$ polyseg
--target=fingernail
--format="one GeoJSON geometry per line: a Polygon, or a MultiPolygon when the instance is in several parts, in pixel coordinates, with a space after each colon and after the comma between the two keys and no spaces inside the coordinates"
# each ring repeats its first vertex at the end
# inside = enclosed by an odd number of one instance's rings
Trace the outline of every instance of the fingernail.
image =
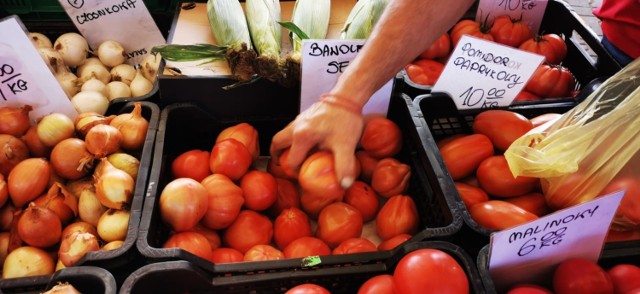
{"type": "Polygon", "coordinates": [[[354,181],[354,178],[348,177],[344,177],[346,178],[343,178],[340,184],[343,189],[347,189],[350,188],[354,181]]]}

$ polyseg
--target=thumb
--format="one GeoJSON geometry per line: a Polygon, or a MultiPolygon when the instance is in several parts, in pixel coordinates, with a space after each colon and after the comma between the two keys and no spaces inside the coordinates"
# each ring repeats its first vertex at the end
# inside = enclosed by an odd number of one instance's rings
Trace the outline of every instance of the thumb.
{"type": "Polygon", "coordinates": [[[348,151],[342,150],[335,150],[334,153],[334,167],[335,171],[338,181],[343,189],[348,189],[354,182],[356,178],[357,164],[355,155],[353,150],[348,151]]]}

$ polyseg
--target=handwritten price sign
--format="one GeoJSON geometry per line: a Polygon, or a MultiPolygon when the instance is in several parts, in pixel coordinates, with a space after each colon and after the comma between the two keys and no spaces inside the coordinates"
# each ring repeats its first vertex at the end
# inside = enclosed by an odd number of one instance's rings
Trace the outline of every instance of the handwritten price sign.
{"type": "Polygon", "coordinates": [[[476,21],[483,22],[487,20],[490,25],[494,18],[503,15],[508,15],[514,19],[522,19],[522,21],[528,25],[532,33],[538,33],[547,5],[547,0],[481,0],[479,4],[476,16],[476,21]]]}
{"type": "MultiPolygon", "coordinates": [[[[318,101],[319,96],[330,91],[335,84],[338,78],[347,67],[364,45],[364,40],[342,40],[321,39],[317,40],[303,40],[301,68],[301,94],[300,111],[304,111],[314,103],[318,101]]],[[[363,109],[363,114],[375,114],[386,115],[392,88],[392,80],[390,80],[370,98],[368,102],[363,109]]]]}
{"type": "Polygon", "coordinates": [[[508,106],[522,89],[535,70],[543,60],[543,56],[534,54],[492,42],[464,35],[459,42],[446,65],[440,77],[433,88],[433,92],[447,92],[455,100],[458,109],[483,108],[492,108],[502,106],[508,106]]]}
{"type": "Polygon", "coordinates": [[[535,283],[545,279],[552,269],[563,260],[574,257],[581,257],[597,261],[613,217],[624,194],[624,190],[615,193],[597,198],[589,202],[559,211],[541,218],[533,222],[492,234],[490,242],[491,246],[489,264],[489,269],[497,289],[504,289],[517,283],[535,283]]]}

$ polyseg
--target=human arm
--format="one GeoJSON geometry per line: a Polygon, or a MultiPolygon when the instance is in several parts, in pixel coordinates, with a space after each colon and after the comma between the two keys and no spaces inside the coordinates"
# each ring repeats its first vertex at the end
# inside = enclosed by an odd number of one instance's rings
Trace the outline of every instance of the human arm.
{"type": "Polygon", "coordinates": [[[294,121],[273,137],[271,148],[271,154],[276,160],[285,148],[291,147],[288,156],[288,163],[295,171],[313,147],[332,151],[335,159],[335,169],[338,180],[344,188],[351,186],[356,177],[356,160],[354,153],[364,125],[360,111],[372,95],[406,65],[413,60],[452,26],[472,4],[473,0],[391,0],[362,49],[339,78],[336,84],[329,93],[332,99],[338,103],[320,101],[301,113],[294,121]]]}

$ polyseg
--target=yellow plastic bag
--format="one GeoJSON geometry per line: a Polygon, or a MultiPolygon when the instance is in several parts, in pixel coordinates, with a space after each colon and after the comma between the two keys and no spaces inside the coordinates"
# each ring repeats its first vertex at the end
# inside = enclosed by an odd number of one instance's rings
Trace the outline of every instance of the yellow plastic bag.
{"type": "MultiPolygon", "coordinates": [[[[640,59],[637,59],[608,80],[584,101],[555,121],[535,129],[515,141],[505,153],[510,168],[514,176],[526,176],[540,178],[547,202],[552,207],[557,209],[564,208],[588,201],[599,195],[616,176],[623,170],[638,178],[636,185],[640,185],[640,151],[640,59]]],[[[619,214],[615,221],[625,226],[640,227],[640,219],[631,221],[619,214]]],[[[640,204],[640,195],[624,195],[634,197],[634,203],[640,204]]]]}

